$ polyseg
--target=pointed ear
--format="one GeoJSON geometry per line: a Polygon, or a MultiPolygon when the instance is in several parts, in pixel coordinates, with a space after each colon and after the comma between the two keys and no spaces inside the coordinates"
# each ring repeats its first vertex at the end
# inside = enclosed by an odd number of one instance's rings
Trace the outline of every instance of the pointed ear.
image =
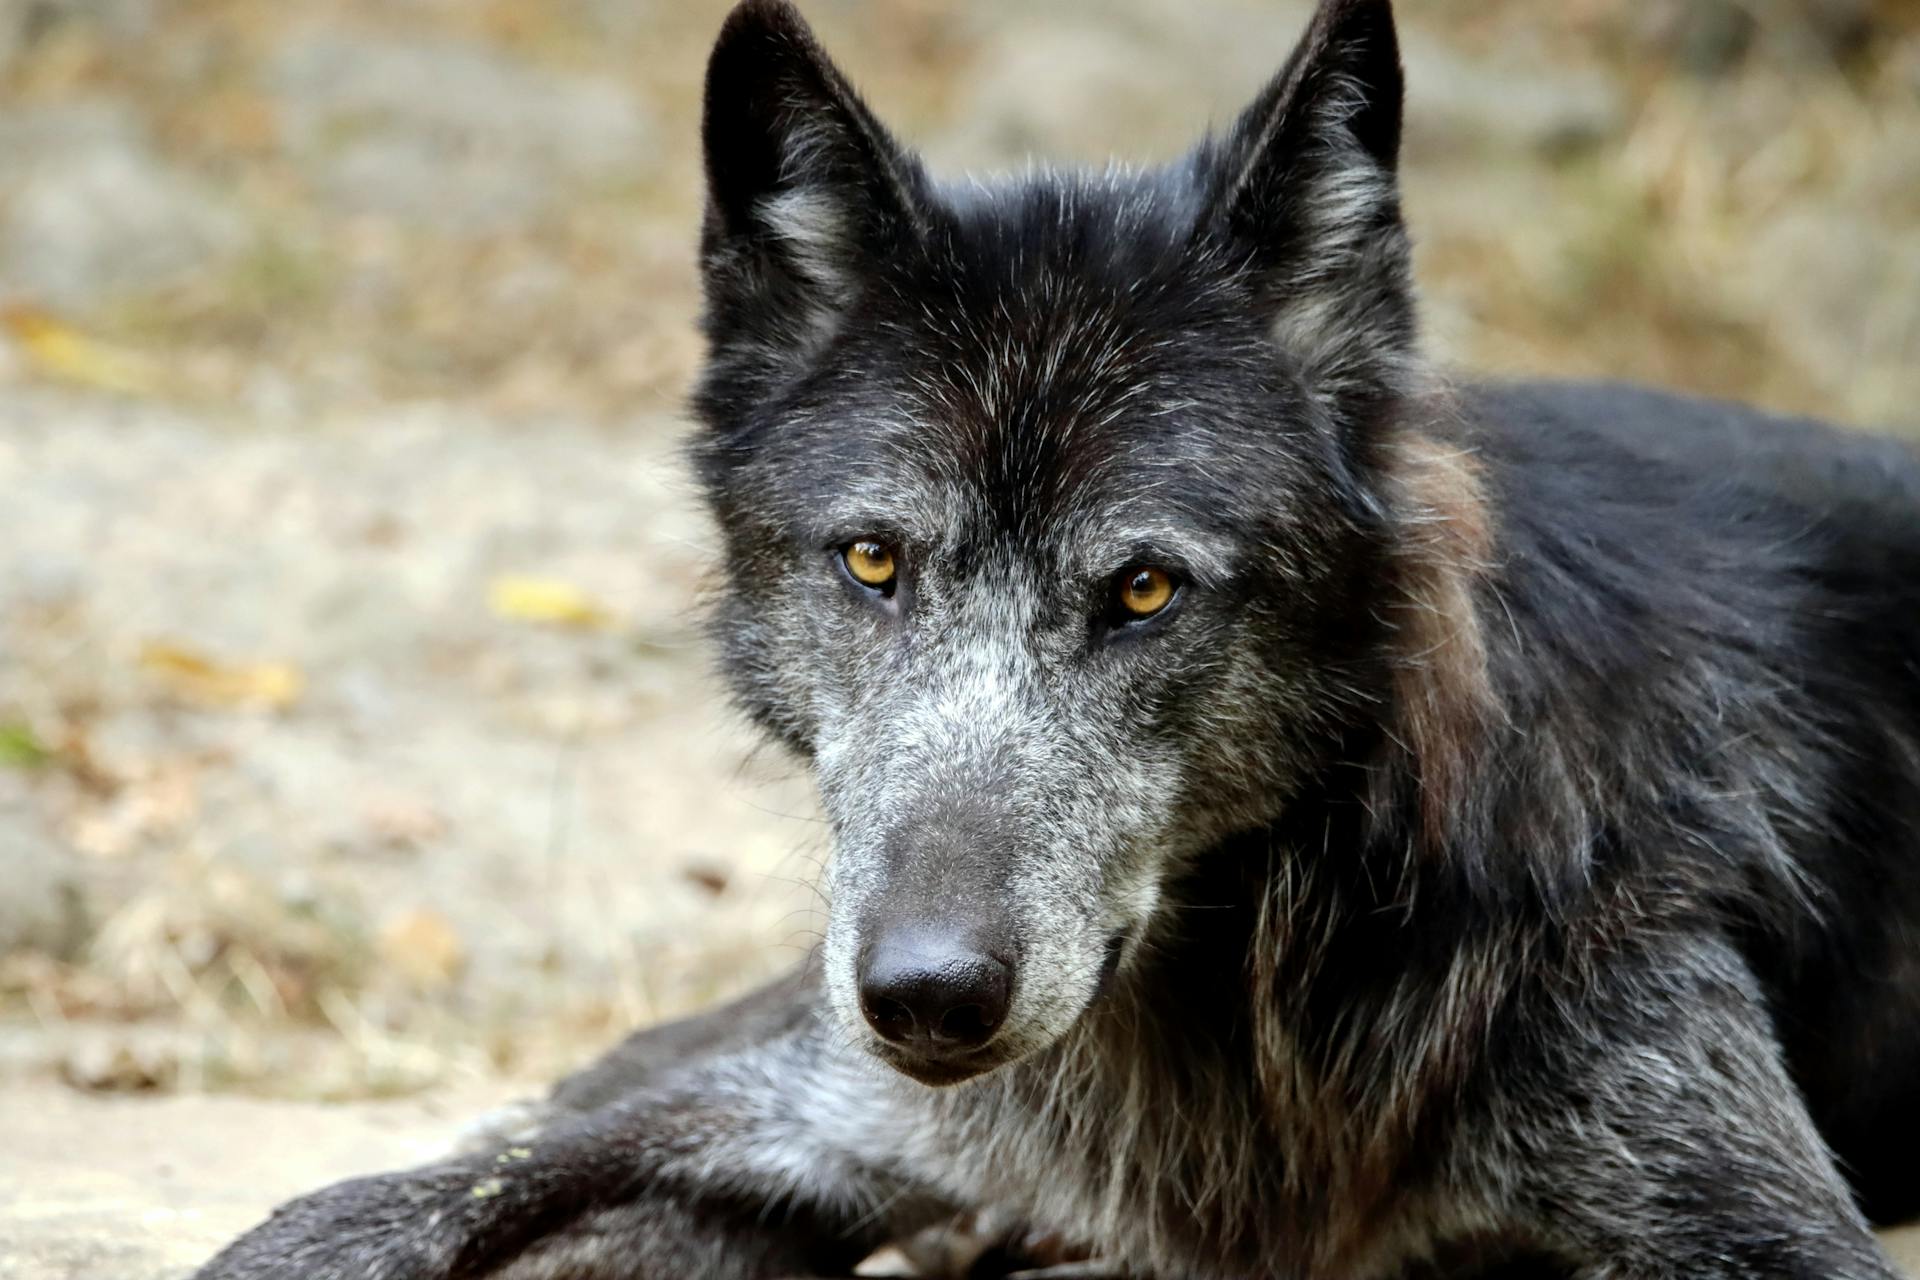
{"type": "Polygon", "coordinates": [[[746,340],[769,352],[803,350],[827,332],[857,289],[864,266],[907,239],[924,235],[925,181],[915,160],[894,143],[825,54],[796,10],[783,0],[745,0],[729,14],[709,60],[702,131],[709,198],[701,242],[710,335],[718,346],[746,340]]]}
{"type": "Polygon", "coordinates": [[[1262,274],[1277,343],[1300,363],[1307,385],[1331,403],[1391,396],[1406,389],[1417,367],[1416,330],[1409,266],[1410,250],[1400,213],[1397,171],[1401,131],[1403,80],[1390,0],[1322,0],[1306,34],[1287,64],[1225,136],[1203,146],[1198,159],[1210,230],[1250,257],[1262,274]]]}

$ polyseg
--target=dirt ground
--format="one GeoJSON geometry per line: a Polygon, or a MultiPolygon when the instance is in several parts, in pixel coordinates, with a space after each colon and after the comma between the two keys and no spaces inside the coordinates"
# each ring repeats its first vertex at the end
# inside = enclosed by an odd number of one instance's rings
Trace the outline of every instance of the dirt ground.
{"type": "MultiPolygon", "coordinates": [[[[695,614],[713,543],[675,457],[694,342],[700,62],[725,5],[709,0],[0,0],[0,1277],[167,1276],[285,1191],[428,1152],[480,1102],[532,1089],[634,1025],[701,1004],[790,962],[820,923],[808,882],[826,850],[807,784],[735,722],[707,674],[695,614]]],[[[1435,345],[1477,370],[1631,377],[1901,431],[1920,421],[1920,8],[1903,0],[1576,0],[1558,5],[1403,0],[1411,97],[1407,183],[1435,345]]],[[[1307,8],[1298,2],[816,0],[804,7],[878,108],[945,171],[1174,153],[1204,121],[1221,122],[1283,58],[1307,8]]]]}

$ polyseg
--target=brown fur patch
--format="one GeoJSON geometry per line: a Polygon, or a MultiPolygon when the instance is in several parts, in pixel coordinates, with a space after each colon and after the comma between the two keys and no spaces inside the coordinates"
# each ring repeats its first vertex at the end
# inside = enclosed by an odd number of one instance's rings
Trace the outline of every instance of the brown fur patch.
{"type": "Polygon", "coordinates": [[[1419,777],[1422,837],[1430,852],[1446,844],[1451,812],[1463,796],[1487,727],[1499,710],[1488,675],[1488,651],[1475,593],[1488,568],[1493,542],[1492,516],[1478,469],[1470,453],[1414,430],[1394,441],[1387,455],[1397,541],[1395,553],[1399,592],[1388,619],[1393,629],[1393,687],[1401,743],[1413,759],[1419,777]]]}

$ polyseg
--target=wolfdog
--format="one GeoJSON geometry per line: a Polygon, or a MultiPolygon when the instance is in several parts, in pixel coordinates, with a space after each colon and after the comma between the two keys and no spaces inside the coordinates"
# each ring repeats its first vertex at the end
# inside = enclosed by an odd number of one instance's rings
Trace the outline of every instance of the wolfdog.
{"type": "Polygon", "coordinates": [[[965,1216],[1002,1244],[974,1270],[1192,1279],[1520,1274],[1589,1277],[1893,1277],[1869,1226],[1920,1210],[1920,461],[1898,443],[1623,386],[1443,383],[1421,354],[1397,184],[1403,83],[1388,0],[1324,0],[1293,57],[1237,121],[1170,166],[942,186],[888,134],[782,0],[744,0],[723,25],[706,79],[705,368],[691,457],[725,543],[712,630],[740,706],[814,772],[834,839],[825,940],[807,971],[701,1019],[644,1033],[565,1084],[527,1132],[416,1170],[347,1182],[293,1202],[206,1266],[203,1280],[725,1280],[848,1272],[875,1248],[965,1216]]]}

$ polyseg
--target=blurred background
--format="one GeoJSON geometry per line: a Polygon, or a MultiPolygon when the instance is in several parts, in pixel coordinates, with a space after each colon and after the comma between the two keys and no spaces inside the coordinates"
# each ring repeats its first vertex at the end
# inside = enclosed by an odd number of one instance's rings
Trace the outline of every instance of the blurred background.
{"type": "MultiPolygon", "coordinates": [[[[711,542],[674,454],[695,359],[698,90],[705,52],[726,5],[710,0],[0,0],[0,1106],[79,1118],[93,1096],[242,1094],[330,1101],[533,1087],[640,1022],[679,1012],[790,964],[819,924],[806,886],[824,849],[807,786],[781,759],[757,754],[709,681],[691,610],[711,542]]],[[[1411,99],[1406,184],[1434,341],[1449,360],[1483,371],[1625,377],[1893,430],[1920,426],[1920,4],[1903,0],[1401,0],[1411,99]]],[[[947,171],[1176,154],[1207,121],[1224,122],[1284,60],[1309,6],[1247,0],[810,0],[808,16],[884,117],[947,171]]]]}

